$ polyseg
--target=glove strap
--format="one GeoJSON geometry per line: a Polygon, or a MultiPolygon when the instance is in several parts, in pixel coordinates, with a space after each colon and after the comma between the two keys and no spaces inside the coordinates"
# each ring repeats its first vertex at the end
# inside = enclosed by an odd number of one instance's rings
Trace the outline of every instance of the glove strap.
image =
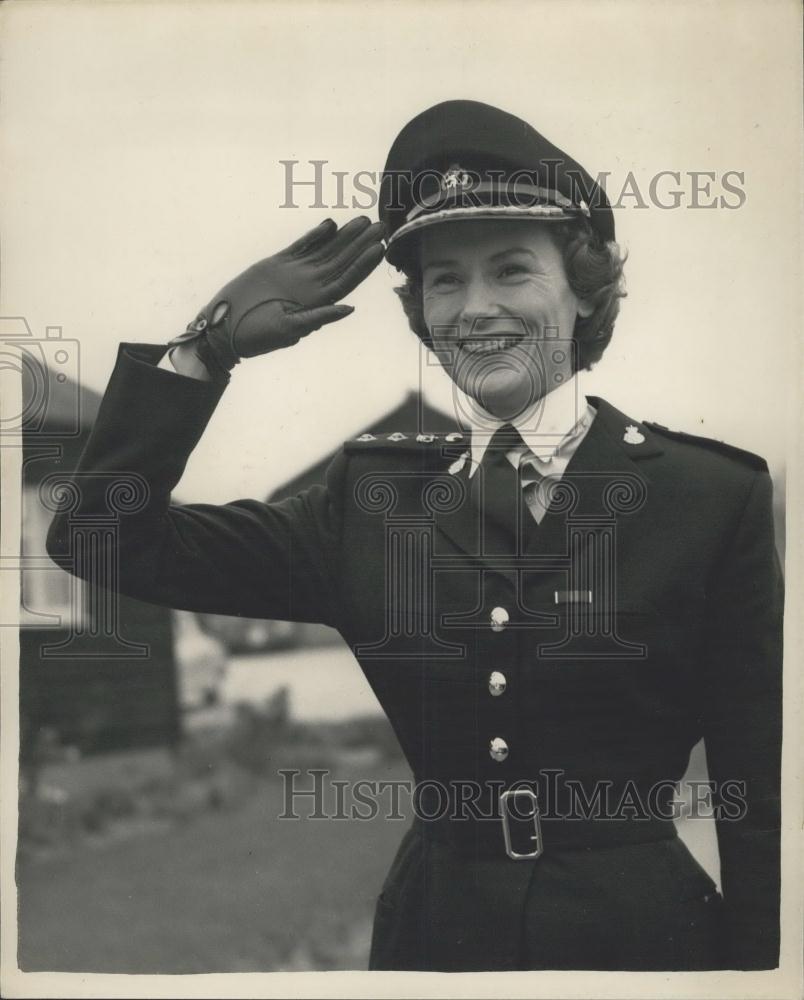
{"type": "Polygon", "coordinates": [[[212,309],[203,310],[187,327],[185,332],[172,339],[168,344],[169,349],[175,347],[194,342],[196,352],[212,375],[229,379],[229,373],[240,361],[232,346],[232,339],[227,321],[230,314],[230,307],[227,301],[219,300],[212,309]]]}

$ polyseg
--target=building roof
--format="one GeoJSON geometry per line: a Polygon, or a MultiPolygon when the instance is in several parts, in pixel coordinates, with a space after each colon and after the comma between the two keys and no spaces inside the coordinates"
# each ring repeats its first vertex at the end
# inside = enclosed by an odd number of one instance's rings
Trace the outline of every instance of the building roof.
{"type": "MultiPolygon", "coordinates": [[[[456,422],[453,416],[433,407],[426,403],[420,393],[411,391],[397,407],[383,415],[370,425],[359,429],[356,433],[366,432],[375,434],[392,433],[400,430],[439,433],[455,430],[456,422]]],[[[277,501],[295,495],[313,485],[324,482],[327,468],[339,449],[335,449],[288,481],[275,488],[268,498],[269,502],[277,501]]]]}

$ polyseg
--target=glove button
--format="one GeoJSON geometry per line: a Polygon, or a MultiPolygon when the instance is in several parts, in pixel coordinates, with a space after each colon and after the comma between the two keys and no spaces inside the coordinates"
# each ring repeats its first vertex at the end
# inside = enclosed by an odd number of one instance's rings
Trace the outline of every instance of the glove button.
{"type": "Polygon", "coordinates": [[[217,326],[229,313],[229,303],[222,299],[214,308],[210,322],[211,327],[217,326]]]}

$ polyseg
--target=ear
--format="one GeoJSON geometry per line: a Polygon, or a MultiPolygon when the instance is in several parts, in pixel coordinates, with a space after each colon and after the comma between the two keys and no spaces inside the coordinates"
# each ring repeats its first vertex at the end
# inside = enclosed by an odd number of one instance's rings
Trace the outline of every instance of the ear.
{"type": "Polygon", "coordinates": [[[593,303],[587,299],[579,299],[577,309],[579,317],[586,319],[593,314],[595,307],[593,303]]]}

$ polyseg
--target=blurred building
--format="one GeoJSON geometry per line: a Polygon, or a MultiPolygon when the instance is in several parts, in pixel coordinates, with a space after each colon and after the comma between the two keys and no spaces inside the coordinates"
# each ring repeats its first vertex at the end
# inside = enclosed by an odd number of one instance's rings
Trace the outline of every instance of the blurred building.
{"type": "Polygon", "coordinates": [[[17,447],[22,429],[22,530],[21,534],[20,711],[21,760],[29,763],[42,748],[72,747],[83,753],[174,743],[179,736],[179,706],[176,661],[174,657],[172,611],[116,595],[70,576],[47,557],[45,542],[52,511],[53,484],[73,471],[100,406],[100,396],[79,384],[77,342],[63,339],[59,328],[49,328],[45,339],[34,338],[25,320],[3,320],[3,341],[19,351],[23,406],[15,427],[4,423],[4,446],[17,447]]]}

